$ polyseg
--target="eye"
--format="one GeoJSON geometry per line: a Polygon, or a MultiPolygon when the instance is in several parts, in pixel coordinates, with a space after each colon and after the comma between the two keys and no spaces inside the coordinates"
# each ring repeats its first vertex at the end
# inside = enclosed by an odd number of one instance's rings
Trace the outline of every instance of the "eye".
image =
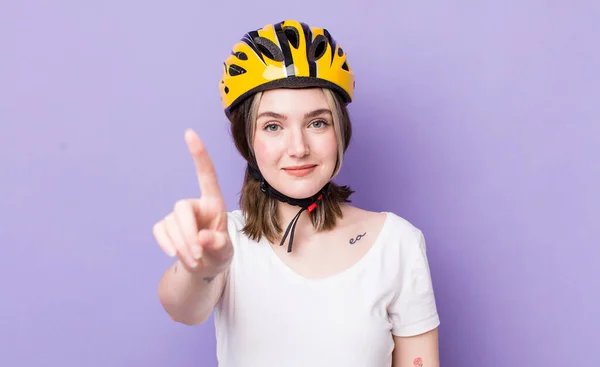
{"type": "Polygon", "coordinates": [[[273,123],[269,123],[264,126],[264,130],[271,132],[274,132],[278,130],[279,126],[279,125],[273,123]]]}
{"type": "Polygon", "coordinates": [[[314,120],[316,121],[312,121],[310,125],[312,125],[310,126],[318,129],[323,128],[324,128],[330,124],[327,121],[323,120],[314,120]]]}

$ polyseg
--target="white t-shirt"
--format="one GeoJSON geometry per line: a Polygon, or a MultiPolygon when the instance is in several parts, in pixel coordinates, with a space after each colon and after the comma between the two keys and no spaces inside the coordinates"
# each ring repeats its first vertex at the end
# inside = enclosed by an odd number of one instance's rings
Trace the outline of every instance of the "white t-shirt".
{"type": "Polygon", "coordinates": [[[394,344],[392,335],[409,336],[420,334],[435,328],[440,324],[436,306],[426,251],[425,241],[422,232],[406,220],[389,211],[381,231],[371,248],[359,262],[342,272],[323,279],[309,279],[301,276],[290,268],[279,258],[265,238],[258,242],[252,241],[242,233],[244,218],[240,210],[228,213],[229,229],[235,253],[223,295],[214,310],[214,316],[217,342],[217,356],[220,367],[330,367],[334,366],[355,367],[390,367],[394,344]]]}

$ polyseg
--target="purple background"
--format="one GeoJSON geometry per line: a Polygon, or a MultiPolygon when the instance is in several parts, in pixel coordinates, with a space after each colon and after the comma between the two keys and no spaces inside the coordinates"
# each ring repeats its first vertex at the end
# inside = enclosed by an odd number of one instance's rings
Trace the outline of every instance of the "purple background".
{"type": "Polygon", "coordinates": [[[135,366],[216,366],[213,323],[189,328],[172,322],[156,298],[159,278],[171,261],[157,246],[150,231],[153,223],[169,212],[177,199],[200,195],[194,172],[183,138],[184,129],[192,127],[202,135],[214,160],[229,209],[235,209],[244,166],[229,137],[217,90],[223,59],[245,31],[290,17],[328,28],[348,53],[357,78],[356,100],[351,107],[355,134],[339,181],[356,189],[355,204],[373,210],[390,210],[408,219],[425,232],[441,320],[440,341],[442,366],[598,366],[600,291],[599,248],[600,161],[600,4],[594,1],[468,1],[432,4],[427,2],[361,1],[248,2],[152,1],[3,1],[0,6],[0,176],[0,270],[0,366],[126,367],[135,366]]]}

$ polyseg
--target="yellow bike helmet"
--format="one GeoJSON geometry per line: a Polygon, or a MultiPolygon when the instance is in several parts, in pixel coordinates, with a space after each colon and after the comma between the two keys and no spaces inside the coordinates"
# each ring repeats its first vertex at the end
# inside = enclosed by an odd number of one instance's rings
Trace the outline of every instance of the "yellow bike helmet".
{"type": "Polygon", "coordinates": [[[304,23],[292,20],[286,20],[281,22],[267,25],[262,28],[246,33],[240,41],[233,46],[231,54],[224,62],[223,75],[220,83],[221,101],[228,117],[234,107],[246,98],[259,91],[278,88],[328,87],[338,93],[347,105],[352,101],[355,83],[353,74],[348,64],[346,54],[326,29],[311,27],[304,23]]]}

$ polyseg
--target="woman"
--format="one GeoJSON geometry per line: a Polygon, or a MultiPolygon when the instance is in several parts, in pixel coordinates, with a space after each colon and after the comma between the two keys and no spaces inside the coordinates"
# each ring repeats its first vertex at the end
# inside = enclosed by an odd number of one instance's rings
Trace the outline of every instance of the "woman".
{"type": "Polygon", "coordinates": [[[346,106],[353,98],[354,78],[343,50],[326,30],[289,20],[246,33],[226,60],[220,87],[225,113],[229,120],[237,149],[248,162],[240,199],[240,209],[227,212],[212,163],[199,137],[191,130],[186,132],[185,138],[194,160],[202,196],[198,199],[180,200],[166,217],[154,226],[154,235],[164,252],[179,259],[162,277],[159,287],[160,301],[173,320],[190,325],[204,323],[214,309],[219,365],[251,367],[286,366],[392,366],[396,367],[439,366],[437,328],[439,323],[422,233],[407,221],[391,212],[371,212],[349,205],[351,189],[331,182],[339,171],[351,136],[351,126],[346,106]]]}

